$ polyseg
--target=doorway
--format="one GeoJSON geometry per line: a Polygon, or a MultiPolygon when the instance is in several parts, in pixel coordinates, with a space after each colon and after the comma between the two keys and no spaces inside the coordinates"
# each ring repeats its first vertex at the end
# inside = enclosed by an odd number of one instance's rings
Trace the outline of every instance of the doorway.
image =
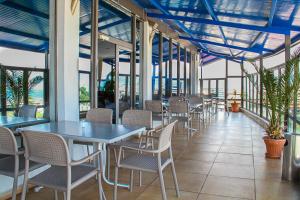
{"type": "Polygon", "coordinates": [[[108,108],[113,110],[113,123],[119,123],[119,119],[121,118],[124,111],[131,108],[130,95],[131,88],[130,86],[131,78],[130,74],[131,58],[131,50],[127,48],[114,43],[109,41],[99,41],[99,46],[98,53],[99,57],[98,82],[98,108],[108,108]]]}

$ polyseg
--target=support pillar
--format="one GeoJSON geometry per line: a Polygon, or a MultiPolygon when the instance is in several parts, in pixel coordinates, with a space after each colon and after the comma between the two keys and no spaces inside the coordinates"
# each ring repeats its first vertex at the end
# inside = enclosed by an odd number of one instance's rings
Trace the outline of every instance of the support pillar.
{"type": "Polygon", "coordinates": [[[198,73],[199,61],[199,57],[197,53],[191,53],[191,56],[190,79],[191,84],[190,85],[191,94],[194,95],[198,93],[198,80],[199,82],[198,73]]]}
{"type": "Polygon", "coordinates": [[[79,11],[80,5],[78,4],[73,14],[71,11],[71,0],[50,0],[50,34],[49,32],[50,39],[50,66],[49,70],[50,94],[50,118],[53,122],[55,120],[62,121],[60,120],[79,121],[79,101],[78,76],[79,42],[79,11]]]}
{"type": "Polygon", "coordinates": [[[180,94],[180,43],[178,43],[177,46],[177,96],[181,95],[180,94]]]}
{"type": "Polygon", "coordinates": [[[186,96],[187,90],[187,50],[188,49],[184,48],[184,96],[186,96]]]}
{"type": "MultiPolygon", "coordinates": [[[[92,0],[91,3],[91,18],[92,16],[91,22],[92,20],[91,29],[91,63],[90,61],[91,67],[91,108],[97,108],[98,106],[98,77],[99,79],[98,72],[99,68],[98,63],[98,11],[99,5],[98,0],[92,0]]],[[[101,75],[100,77],[99,81],[100,79],[101,81],[101,75]]]]}
{"type": "Polygon", "coordinates": [[[171,37],[169,40],[169,67],[168,65],[169,69],[168,85],[168,95],[166,96],[171,97],[172,95],[172,81],[173,75],[172,72],[173,74],[172,66],[173,68],[172,64],[173,56],[173,51],[172,46],[173,48],[173,42],[171,37]]]}
{"type": "MultiPolygon", "coordinates": [[[[153,31],[150,26],[148,21],[143,21],[145,22],[142,22],[143,27],[142,34],[143,32],[142,42],[143,46],[142,44],[141,72],[142,77],[141,75],[142,84],[141,89],[142,87],[142,91],[143,103],[144,101],[145,100],[151,100],[152,98],[152,69],[151,71],[152,64],[152,42],[154,35],[154,33],[152,38],[149,34],[153,31]]],[[[154,72],[153,75],[155,75],[154,72]]]]}
{"type": "Polygon", "coordinates": [[[163,57],[163,36],[161,31],[159,34],[159,83],[158,98],[161,99],[162,99],[162,73],[163,57]]]}

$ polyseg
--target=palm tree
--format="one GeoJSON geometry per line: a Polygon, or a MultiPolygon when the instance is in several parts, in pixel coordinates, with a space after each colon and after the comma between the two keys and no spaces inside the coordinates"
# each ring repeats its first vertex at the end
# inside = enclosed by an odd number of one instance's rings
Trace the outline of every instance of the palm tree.
{"type": "MultiPolygon", "coordinates": [[[[24,94],[25,96],[24,89],[24,81],[24,75],[23,71],[9,70],[3,70],[5,74],[6,78],[7,96],[6,98],[12,108],[15,108],[15,114],[17,114],[21,104],[24,100],[24,94]]],[[[36,86],[43,81],[44,78],[41,76],[35,76],[35,77],[29,80],[28,81],[27,85],[28,91],[28,93],[36,86]]],[[[31,72],[29,72],[27,77],[30,77],[31,72]]]]}
{"type": "Polygon", "coordinates": [[[287,130],[287,115],[289,111],[291,103],[293,102],[294,98],[298,91],[300,86],[300,75],[298,71],[300,58],[300,49],[297,49],[285,64],[284,68],[284,72],[280,75],[276,76],[272,71],[265,68],[260,69],[254,62],[250,62],[260,74],[261,79],[266,92],[267,107],[269,108],[270,112],[268,112],[270,121],[266,131],[269,137],[273,139],[280,139],[284,138],[283,131],[287,130]],[[281,127],[281,118],[282,114],[285,115],[284,120],[284,128],[281,127]]]}

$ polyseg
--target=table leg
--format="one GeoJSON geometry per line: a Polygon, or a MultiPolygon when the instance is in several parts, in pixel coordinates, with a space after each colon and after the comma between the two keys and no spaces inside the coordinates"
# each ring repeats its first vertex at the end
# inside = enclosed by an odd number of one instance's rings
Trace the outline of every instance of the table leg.
{"type": "MultiPolygon", "coordinates": [[[[100,162],[102,166],[101,165],[102,169],[102,175],[103,179],[105,182],[106,183],[110,185],[114,185],[115,184],[114,181],[109,180],[106,175],[106,169],[107,157],[107,153],[106,144],[104,144],[104,143],[100,145],[98,142],[96,146],[95,144],[94,147],[97,147],[97,150],[101,150],[103,152],[99,155],[101,155],[101,162],[100,162]],[[99,148],[101,145],[101,149],[99,148]]],[[[119,188],[120,187],[129,188],[129,185],[127,184],[118,183],[119,188]]]]}

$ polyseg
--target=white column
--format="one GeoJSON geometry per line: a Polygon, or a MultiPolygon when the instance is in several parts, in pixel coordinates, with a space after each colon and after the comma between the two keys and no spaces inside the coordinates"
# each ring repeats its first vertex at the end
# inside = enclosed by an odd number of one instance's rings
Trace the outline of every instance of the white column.
{"type": "Polygon", "coordinates": [[[141,66],[142,74],[142,87],[143,100],[151,100],[152,98],[152,44],[153,36],[155,36],[151,34],[152,32],[152,28],[149,24],[147,20],[143,23],[142,52],[142,60],[141,66]]]}
{"type": "Polygon", "coordinates": [[[71,11],[71,0],[60,0],[58,1],[50,0],[50,58],[50,73],[49,77],[50,81],[50,114],[51,120],[56,120],[60,121],[62,120],[79,121],[79,106],[78,71],[79,49],[79,2],[73,14],[71,11]],[[56,7],[54,2],[56,2],[56,7]]]}

